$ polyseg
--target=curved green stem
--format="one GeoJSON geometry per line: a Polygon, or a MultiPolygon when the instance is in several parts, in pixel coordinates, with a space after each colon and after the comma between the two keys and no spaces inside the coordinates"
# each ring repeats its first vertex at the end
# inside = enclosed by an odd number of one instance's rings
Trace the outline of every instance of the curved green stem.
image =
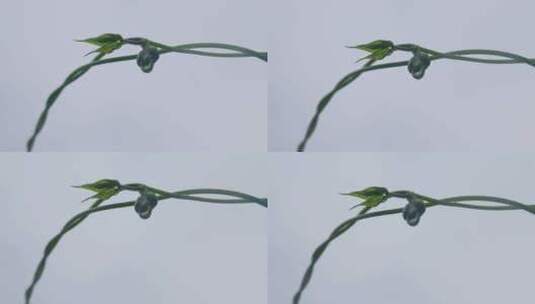
{"type": "Polygon", "coordinates": [[[351,83],[363,73],[373,66],[375,60],[371,59],[373,60],[369,60],[365,63],[363,68],[348,74],[338,82],[334,88],[326,95],[321,99],[316,108],[316,111],[308,126],[306,131],[305,136],[299,145],[297,151],[302,153],[305,149],[308,141],[315,131],[318,123],[319,117],[331,100],[336,93],[351,83]]]}
{"type": "MultiPolygon", "coordinates": [[[[443,205],[444,206],[491,211],[520,210],[524,210],[531,213],[535,213],[535,205],[527,205],[511,200],[489,196],[461,196],[448,198],[439,200],[426,196],[411,192],[409,192],[427,201],[425,204],[427,208],[443,205]],[[506,206],[486,206],[463,203],[469,201],[477,201],[498,203],[506,206]]],[[[316,265],[318,261],[332,241],[336,239],[355,225],[358,221],[371,218],[402,213],[404,208],[397,208],[367,213],[372,208],[366,207],[360,211],[358,215],[345,221],[336,227],[326,240],[317,247],[312,255],[310,263],[302,279],[298,290],[293,297],[292,304],[298,304],[302,296],[303,292],[309,284],[316,265]]]]}
{"type": "Polygon", "coordinates": [[[148,39],[148,43],[156,47],[166,51],[173,52],[186,53],[191,52],[191,49],[216,49],[229,50],[237,53],[213,53],[198,51],[193,51],[200,53],[205,54],[205,56],[224,57],[245,57],[255,57],[265,62],[269,61],[267,52],[258,52],[251,49],[246,48],[239,46],[229,44],[217,43],[198,43],[188,44],[176,46],[171,46],[149,40],[148,39]]]}
{"type": "MultiPolygon", "coordinates": [[[[229,58],[254,57],[267,62],[267,52],[259,52],[245,48],[228,44],[216,43],[196,43],[173,46],[169,46],[155,42],[149,41],[150,43],[159,48],[159,54],[165,54],[173,52],[203,56],[229,58]],[[196,49],[207,49],[205,48],[228,50],[234,51],[232,53],[228,53],[201,51],[196,49]]],[[[27,153],[32,151],[37,137],[43,129],[48,117],[48,113],[64,89],[73,82],[89,71],[89,69],[95,66],[112,63],[119,62],[136,60],[138,54],[134,55],[121,56],[104,59],[105,53],[99,53],[90,63],[80,66],[71,73],[58,88],[51,93],[47,99],[44,110],[41,112],[33,132],[26,144],[27,153]]]]}
{"type": "Polygon", "coordinates": [[[264,207],[268,207],[268,202],[267,198],[260,198],[241,192],[229,190],[212,188],[204,188],[187,190],[175,192],[170,192],[142,184],[127,184],[120,186],[125,189],[133,191],[140,192],[146,189],[155,193],[163,197],[170,197],[180,199],[191,200],[212,203],[252,203],[250,202],[256,203],[264,207]],[[226,199],[206,198],[194,196],[195,195],[217,195],[233,197],[235,199],[226,199]]]}
{"type": "MultiPolygon", "coordinates": [[[[87,72],[91,67],[91,65],[86,65],[78,68],[71,73],[60,86],[51,93],[47,99],[44,110],[42,112],[39,117],[35,127],[33,133],[27,142],[26,147],[28,152],[32,151],[36,138],[42,130],[47,119],[49,111],[63,90],[70,84],[79,78],[87,72]]],[[[104,54],[99,54],[95,56],[92,62],[93,63],[97,62],[104,57],[104,54]]]]}
{"type": "Polygon", "coordinates": [[[439,58],[479,63],[492,64],[513,64],[524,63],[535,67],[535,59],[532,59],[512,53],[497,50],[481,49],[470,49],[446,53],[441,52],[412,44],[401,44],[394,47],[397,50],[409,52],[414,52],[415,50],[419,50],[432,56],[439,58]],[[463,56],[464,55],[484,55],[509,58],[510,59],[496,59],[478,58],[463,56]]]}
{"type": "MultiPolygon", "coordinates": [[[[535,60],[515,54],[507,52],[492,50],[477,49],[461,50],[443,53],[421,47],[416,45],[407,44],[397,45],[395,49],[402,51],[413,51],[417,48],[431,55],[430,60],[433,61],[445,59],[456,60],[478,63],[493,64],[514,64],[523,63],[535,67],[535,60]],[[509,58],[504,60],[496,59],[491,59],[468,57],[464,55],[488,55],[509,58]]],[[[304,152],[307,144],[317,127],[319,117],[336,93],[351,83],[364,73],[375,70],[379,70],[402,67],[408,65],[410,61],[401,61],[376,65],[374,60],[369,60],[362,68],[348,74],[338,82],[332,90],[320,100],[316,108],[314,115],[309,123],[304,137],[297,148],[297,152],[304,152]]]]}
{"type": "MultiPolygon", "coordinates": [[[[177,199],[216,203],[225,203],[229,204],[238,203],[256,203],[267,208],[267,199],[258,198],[244,193],[233,191],[218,189],[194,189],[175,192],[167,192],[140,184],[123,185],[126,190],[141,191],[143,187],[158,194],[158,200],[177,199]],[[238,198],[233,200],[218,199],[192,196],[193,195],[204,195],[208,195],[217,194],[231,196],[238,198]]],[[[101,206],[104,200],[98,200],[86,210],[77,214],[66,223],[58,234],[53,237],[47,244],[42,257],[36,269],[31,283],[25,292],[25,303],[29,304],[35,287],[39,280],[40,280],[45,269],[48,258],[64,235],[82,222],[91,214],[114,209],[133,207],[136,201],[130,201],[119,203],[105,205],[101,206]]]]}
{"type": "Polygon", "coordinates": [[[472,209],[481,210],[495,211],[504,210],[523,210],[533,214],[535,214],[535,205],[527,205],[516,201],[498,197],[477,195],[467,196],[461,196],[455,197],[439,200],[418,194],[414,194],[418,197],[435,205],[439,205],[472,209]],[[464,204],[460,202],[471,202],[489,202],[501,204],[506,206],[487,206],[468,204],[464,204]]]}
{"type": "Polygon", "coordinates": [[[174,198],[181,199],[195,200],[197,201],[213,203],[237,203],[241,204],[246,203],[250,203],[252,202],[258,204],[263,207],[268,207],[268,202],[267,198],[259,198],[243,193],[235,191],[228,190],[207,188],[177,192],[167,192],[159,190],[154,189],[149,187],[148,189],[159,192],[160,194],[174,198]],[[239,199],[226,200],[222,199],[206,198],[197,197],[191,195],[200,195],[198,194],[218,195],[229,196],[234,197],[239,199]]]}

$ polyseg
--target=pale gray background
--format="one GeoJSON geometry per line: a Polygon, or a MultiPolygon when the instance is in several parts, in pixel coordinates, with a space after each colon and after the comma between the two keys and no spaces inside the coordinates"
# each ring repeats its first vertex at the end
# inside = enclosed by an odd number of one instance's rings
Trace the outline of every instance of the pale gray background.
{"type": "MultiPolygon", "coordinates": [[[[266,209],[255,205],[214,205],[175,200],[160,203],[149,220],[142,221],[132,209],[121,209],[93,215],[64,238],[53,253],[40,283],[35,290],[34,303],[190,303],[194,304],[229,303],[266,303],[267,268],[266,209]]],[[[90,193],[70,186],[106,177],[119,179],[123,182],[142,182],[169,190],[211,187],[234,189],[262,197],[267,197],[266,164],[262,156],[246,155],[213,156],[208,155],[136,154],[43,154],[27,156],[3,153],[0,157],[0,191],[2,198],[2,212],[0,219],[0,302],[5,303],[23,303],[23,291],[29,283],[46,242],[75,214],[88,207],[80,202],[90,193]]],[[[136,199],[134,192],[116,197],[115,202],[136,199]]]]}
{"type": "MultiPolygon", "coordinates": [[[[133,61],[113,64],[93,69],[71,87],[66,89],[51,112],[49,120],[35,146],[37,151],[266,151],[267,65],[258,59],[222,59],[176,54],[170,54],[162,57],[151,74],[142,73],[133,61]]],[[[82,56],[93,48],[72,40],[112,32],[130,36],[145,36],[157,41],[172,44],[199,42],[226,42],[265,51],[267,47],[265,2],[246,0],[205,0],[193,1],[159,0],[155,1],[125,0],[70,1],[64,0],[37,1],[4,0],[0,14],[0,25],[2,69],[0,76],[0,150],[22,150],[48,95],[57,87],[72,70],[91,59],[82,56]]],[[[139,48],[127,47],[111,55],[138,53],[139,48]]]]}
{"type": "MultiPolygon", "coordinates": [[[[480,212],[472,210],[437,207],[427,210],[418,227],[409,227],[399,214],[360,222],[330,246],[318,264],[310,285],[303,295],[302,303],[311,304],[337,303],[412,304],[487,303],[491,304],[512,303],[524,304],[533,303],[533,285],[535,269],[533,258],[535,251],[535,216],[521,211],[501,212],[480,212]]],[[[302,155],[276,155],[270,187],[269,246],[269,291],[270,303],[289,303],[298,286],[313,251],[329,234],[342,221],[356,214],[358,210],[348,211],[357,201],[337,194],[376,185],[387,187],[392,190],[408,189],[439,198],[468,194],[494,195],[534,203],[535,160],[530,155],[446,154],[313,154],[302,155]]],[[[404,202],[394,199],[387,202],[390,208],[403,206],[404,202]]]]}
{"type": "MultiPolygon", "coordinates": [[[[347,73],[360,67],[354,61],[366,54],[356,50],[345,49],[344,46],[370,42],[376,39],[389,39],[399,43],[411,42],[442,51],[469,48],[485,48],[505,50],[535,57],[535,42],[532,38],[534,2],[525,0],[497,1],[480,0],[466,1],[459,0],[447,1],[407,0],[355,1],[351,0],[325,1],[289,0],[273,5],[278,21],[271,24],[270,48],[269,129],[269,150],[291,151],[296,149],[314,112],[317,102],[347,73]]],[[[366,74],[335,97],[322,116],[317,132],[308,145],[309,151],[442,151],[535,150],[533,113],[535,109],[532,91],[535,70],[528,66],[490,66],[466,63],[441,61],[432,64],[423,80],[416,82],[404,68],[366,74]]],[[[392,60],[408,58],[406,54],[387,59],[392,60]]]]}

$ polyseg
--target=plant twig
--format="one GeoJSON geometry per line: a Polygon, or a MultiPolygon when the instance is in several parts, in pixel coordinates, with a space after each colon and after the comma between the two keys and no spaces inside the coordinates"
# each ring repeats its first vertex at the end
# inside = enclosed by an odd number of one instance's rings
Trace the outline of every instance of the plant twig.
{"type": "MultiPolygon", "coordinates": [[[[195,43],[170,46],[156,42],[143,38],[134,38],[140,39],[145,43],[154,47],[159,55],[170,53],[179,53],[210,57],[231,58],[239,58],[252,57],[267,62],[268,58],[267,52],[259,52],[246,48],[230,44],[216,43],[195,43]],[[206,51],[206,49],[213,50],[222,50],[223,52],[206,51]]],[[[102,58],[109,53],[101,52],[89,63],[79,67],[72,72],[57,89],[52,92],[47,99],[45,106],[39,117],[33,132],[26,144],[26,149],[29,153],[33,150],[37,136],[40,134],[47,120],[49,112],[64,89],[69,85],[78,79],[92,68],[92,67],[111,63],[137,60],[138,54],[133,55],[121,56],[104,59],[102,58]]],[[[121,45],[125,43],[128,39],[121,40],[121,45]]]]}
{"type": "MultiPolygon", "coordinates": [[[[389,193],[387,198],[398,198],[407,199],[413,196],[421,199],[425,201],[425,207],[428,208],[436,206],[444,206],[490,211],[524,210],[535,215],[535,205],[528,205],[512,200],[490,196],[461,196],[446,198],[440,200],[408,191],[395,191],[389,193]],[[474,202],[472,201],[497,203],[504,206],[483,205],[471,204],[465,202],[474,202]]],[[[355,225],[358,221],[383,216],[403,213],[405,208],[397,208],[372,212],[368,212],[372,207],[364,207],[357,216],[351,218],[345,221],[336,227],[326,240],[321,243],[313,252],[310,263],[306,270],[299,287],[293,298],[293,304],[298,304],[304,291],[310,282],[316,265],[320,258],[331,243],[355,225]]]]}
{"type": "MultiPolygon", "coordinates": [[[[491,64],[518,64],[522,63],[535,67],[535,59],[529,58],[508,52],[494,50],[476,49],[461,50],[444,53],[422,47],[412,44],[401,44],[397,45],[392,45],[392,51],[420,52],[429,57],[430,62],[443,59],[446,59],[476,63],[491,64]],[[485,56],[492,56],[506,58],[504,59],[494,59],[473,57],[474,55],[485,56]]],[[[310,121],[305,133],[304,137],[297,148],[297,152],[304,152],[308,142],[316,130],[319,118],[336,93],[354,81],[365,72],[409,66],[410,61],[401,61],[383,64],[372,65],[378,61],[372,56],[363,67],[346,75],[332,90],[319,101],[314,115],[310,121]]]]}
{"type": "Polygon", "coordinates": [[[132,191],[142,193],[148,191],[157,195],[157,200],[177,199],[220,204],[249,204],[253,203],[267,208],[268,202],[266,198],[260,198],[240,192],[228,190],[208,188],[194,189],[172,192],[165,191],[157,188],[147,186],[143,184],[132,184],[120,185],[119,183],[113,184],[108,183],[105,189],[101,185],[99,189],[97,183],[104,181],[108,181],[117,182],[112,180],[102,180],[95,183],[79,186],[81,187],[96,192],[96,200],[87,210],[79,213],[70,219],[63,227],[47,244],[44,250],[43,255],[36,269],[31,283],[25,292],[25,303],[29,304],[35,287],[41,278],[46,266],[47,260],[63,236],[84,221],[89,215],[115,209],[134,207],[137,201],[129,201],[120,203],[100,205],[112,196],[105,198],[97,198],[99,194],[101,195],[111,189],[115,191],[112,195],[113,196],[122,191],[132,191]],[[217,195],[230,197],[229,199],[208,197],[205,195],[217,195]]]}

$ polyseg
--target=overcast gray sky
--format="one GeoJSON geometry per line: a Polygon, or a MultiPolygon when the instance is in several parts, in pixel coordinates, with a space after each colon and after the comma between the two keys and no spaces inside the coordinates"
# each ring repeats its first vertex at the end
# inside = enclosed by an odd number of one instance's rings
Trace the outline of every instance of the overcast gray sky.
{"type": "MultiPolygon", "coordinates": [[[[8,303],[19,302],[47,240],[75,213],[84,208],[79,203],[88,193],[68,186],[107,177],[127,182],[141,181],[167,189],[184,189],[208,186],[235,189],[270,198],[269,231],[265,229],[267,212],[255,206],[213,206],[169,201],[159,206],[150,220],[142,222],[132,210],[119,210],[94,216],[65,238],[51,258],[48,268],[35,294],[36,303],[68,303],[81,294],[80,303],[112,301],[171,303],[182,301],[190,303],[210,303],[225,301],[232,303],[263,303],[268,293],[270,303],[288,303],[296,289],[314,248],[323,241],[335,226],[356,212],[347,210],[355,201],[337,194],[376,185],[395,190],[408,189],[439,198],[468,194],[496,195],[528,203],[533,202],[532,182],[535,178],[535,162],[530,154],[372,154],[358,153],[336,154],[292,154],[211,156],[206,154],[54,154],[20,155],[3,153],[0,158],[0,192],[6,202],[0,223],[0,238],[2,242],[0,293],[8,303]],[[265,263],[269,255],[269,278],[265,263]]],[[[397,215],[361,223],[332,244],[320,262],[309,288],[304,294],[303,303],[344,302],[357,296],[364,302],[383,303],[528,303],[535,267],[530,264],[535,242],[531,227],[535,224],[534,216],[518,211],[496,213],[436,207],[427,211],[418,227],[412,229],[397,215]]],[[[123,195],[115,201],[131,199],[133,195],[123,195]]],[[[389,201],[392,207],[404,205],[399,201],[389,201]]]]}
{"type": "MultiPolygon", "coordinates": [[[[142,73],[133,61],[106,65],[93,69],[62,94],[50,114],[49,120],[35,146],[37,151],[266,151],[267,64],[257,59],[223,59],[175,54],[162,56],[151,74],[142,73]]],[[[132,36],[144,36],[163,43],[174,44],[198,42],[219,42],[235,44],[263,51],[267,49],[265,4],[258,1],[242,0],[156,1],[122,0],[71,1],[65,0],[38,1],[22,0],[8,0],[3,2],[0,18],[0,35],[5,43],[0,44],[0,56],[3,62],[0,77],[0,150],[23,150],[47,97],[65,78],[75,68],[89,61],[91,57],[83,57],[93,47],[72,41],[109,32],[132,36]]],[[[138,48],[126,47],[114,55],[138,53],[138,48]]]]}
{"type": "MultiPolygon", "coordinates": [[[[480,212],[472,210],[435,207],[426,211],[418,227],[409,227],[399,215],[371,219],[357,224],[344,235],[332,243],[319,262],[311,282],[302,299],[303,304],[345,303],[458,304],[484,303],[493,304],[510,303],[527,304],[533,302],[532,290],[535,270],[532,260],[535,249],[535,215],[520,211],[502,212],[480,212]]],[[[495,195],[534,204],[533,183],[535,176],[535,162],[532,155],[468,154],[333,154],[311,153],[296,155],[282,154],[274,155],[270,183],[269,238],[269,291],[270,303],[289,303],[300,282],[314,249],[324,240],[336,226],[358,212],[347,210],[358,201],[338,194],[373,186],[385,186],[392,190],[413,190],[425,195],[440,198],[469,194],[495,195]]],[[[391,208],[403,206],[403,201],[393,200],[387,203],[391,208]]]]}
{"type": "MultiPolygon", "coordinates": [[[[522,0],[501,1],[497,0],[445,1],[409,0],[355,1],[349,0],[329,1],[288,0],[276,2],[272,9],[277,15],[277,22],[271,24],[270,49],[269,119],[269,149],[276,151],[294,151],[302,138],[318,102],[344,75],[360,67],[354,62],[365,54],[357,50],[347,49],[343,46],[365,43],[378,39],[388,39],[398,43],[415,43],[437,50],[445,51],[469,48],[486,48],[504,50],[535,57],[535,41],[531,39],[535,2],[522,0]]],[[[535,69],[525,65],[492,66],[466,63],[441,61],[432,63],[423,80],[415,81],[404,68],[368,73],[337,95],[321,117],[317,131],[307,147],[309,151],[483,151],[489,150],[522,151],[535,149],[533,112],[535,108],[532,91],[535,69]]],[[[407,59],[408,53],[387,60],[407,59]]]]}
{"type": "MultiPolygon", "coordinates": [[[[53,253],[40,283],[35,290],[34,303],[190,303],[194,304],[225,303],[267,303],[266,287],[267,281],[266,261],[267,257],[266,220],[267,210],[257,205],[213,205],[174,200],[159,203],[149,220],[143,222],[132,209],[121,209],[93,215],[64,238],[53,253]]],[[[22,155],[2,153],[0,157],[0,190],[3,200],[3,210],[0,220],[1,255],[0,260],[0,297],[2,303],[22,303],[24,290],[29,283],[46,243],[62,226],[66,221],[88,206],[79,203],[91,193],[69,186],[94,181],[102,178],[116,178],[123,182],[142,182],[169,190],[209,187],[237,190],[261,197],[267,197],[266,164],[263,157],[244,154],[221,156],[214,155],[168,154],[54,154],[22,155]]],[[[112,201],[117,202],[136,198],[134,193],[122,195],[112,201]]]]}
{"type": "MultiPolygon", "coordinates": [[[[415,81],[404,68],[368,73],[337,95],[322,116],[316,133],[308,144],[308,151],[375,151],[379,153],[264,153],[268,151],[294,151],[302,137],[318,102],[340,78],[359,67],[354,61],[366,54],[343,47],[385,38],[401,44],[411,42],[442,51],[470,48],[498,49],[535,57],[535,44],[532,37],[534,2],[519,0],[428,1],[412,0],[353,1],[253,0],[143,1],[139,0],[49,1],[5,0],[0,13],[2,71],[0,75],[0,158],[0,193],[5,203],[0,219],[0,302],[19,304],[47,241],[76,213],[85,209],[79,202],[90,194],[69,186],[112,177],[125,182],[142,182],[172,190],[206,187],[233,189],[270,199],[269,211],[255,205],[222,206],[172,201],[160,204],[149,221],[141,221],[133,210],[117,210],[93,216],[60,243],[35,293],[35,303],[207,303],[258,304],[290,302],[314,250],[340,222],[356,213],[347,209],[356,202],[338,194],[375,185],[421,192],[439,198],[467,194],[495,195],[535,203],[532,184],[535,179],[535,158],[519,152],[535,150],[532,87],[535,69],[524,65],[491,66],[449,61],[433,62],[422,81],[415,81]],[[163,56],[150,74],[142,73],[133,61],[96,67],[61,94],[35,147],[36,151],[139,152],[143,153],[80,153],[21,155],[10,151],[22,151],[49,94],[72,70],[91,59],[82,56],[93,48],[72,41],[108,32],[147,37],[165,43],[224,42],[269,52],[270,64],[254,59],[225,59],[173,54],[163,56]],[[448,151],[481,152],[474,154],[444,154],[448,151]]],[[[303,295],[303,304],[345,303],[349,302],[418,304],[529,303],[535,268],[530,262],[535,251],[534,216],[519,211],[490,213],[436,207],[426,212],[419,227],[409,228],[399,215],[362,223],[331,245],[319,263],[309,288],[303,295]]],[[[115,55],[138,53],[139,48],[127,47],[115,55]]],[[[131,194],[115,198],[119,201],[136,198],[131,194]]],[[[408,59],[406,53],[388,59],[408,59]]]]}

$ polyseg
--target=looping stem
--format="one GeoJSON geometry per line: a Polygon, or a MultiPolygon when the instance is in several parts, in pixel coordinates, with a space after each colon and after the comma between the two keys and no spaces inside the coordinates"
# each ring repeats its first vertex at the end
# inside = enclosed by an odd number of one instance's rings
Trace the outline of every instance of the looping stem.
{"type": "MultiPolygon", "coordinates": [[[[425,201],[425,206],[428,208],[436,206],[445,206],[480,210],[491,211],[524,210],[535,215],[535,205],[528,205],[515,201],[498,197],[486,196],[460,196],[447,198],[439,200],[409,191],[396,191],[391,193],[390,197],[401,198],[406,198],[407,194],[415,195],[425,201]],[[501,204],[505,206],[489,206],[461,203],[470,201],[488,202],[501,204]]],[[[293,304],[298,304],[304,291],[310,282],[316,265],[319,259],[323,254],[331,242],[338,238],[360,220],[389,215],[402,213],[404,208],[397,208],[372,212],[367,212],[372,208],[366,207],[360,211],[358,215],[345,221],[336,227],[326,240],[317,247],[312,255],[310,263],[302,279],[298,290],[293,297],[293,304]]]]}
{"type": "MultiPolygon", "coordinates": [[[[176,199],[223,204],[246,203],[255,203],[267,208],[268,203],[266,198],[260,198],[244,193],[234,191],[219,189],[194,189],[175,192],[168,192],[155,188],[146,186],[142,184],[130,184],[121,186],[121,190],[140,191],[147,189],[158,194],[158,200],[176,199]],[[234,199],[218,199],[192,195],[214,195],[212,194],[234,197],[234,199]]],[[[63,227],[60,232],[49,241],[46,246],[41,259],[36,269],[31,283],[25,292],[25,303],[29,304],[35,287],[39,280],[40,280],[45,269],[48,258],[59,242],[66,233],[70,231],[86,219],[89,215],[109,210],[131,207],[135,205],[135,201],[130,201],[119,203],[105,205],[101,205],[105,200],[99,199],[94,202],[87,210],[79,213],[70,219],[63,227]]]]}
{"type": "MultiPolygon", "coordinates": [[[[414,52],[418,50],[429,55],[431,61],[446,59],[477,63],[492,64],[516,64],[523,63],[535,67],[535,59],[532,59],[512,53],[502,51],[481,49],[473,49],[453,51],[444,53],[425,48],[412,44],[400,44],[394,46],[394,50],[409,52],[414,52]],[[474,55],[482,55],[506,58],[507,59],[494,59],[471,57],[474,55]]],[[[307,144],[317,127],[319,117],[336,93],[354,81],[365,72],[401,67],[409,65],[409,61],[401,61],[383,64],[373,65],[375,61],[370,59],[363,67],[348,74],[338,82],[332,90],[320,100],[316,108],[314,115],[310,121],[304,136],[297,148],[297,152],[304,152],[307,144]]]]}
{"type": "MultiPolygon", "coordinates": [[[[267,63],[268,57],[267,52],[259,52],[246,48],[229,44],[215,43],[196,43],[173,46],[169,46],[148,40],[145,40],[149,43],[158,48],[158,54],[166,54],[172,52],[202,56],[226,58],[234,58],[253,57],[261,60],[267,63]],[[198,50],[199,49],[218,49],[231,52],[213,52],[198,50]]],[[[32,152],[37,137],[42,130],[47,120],[48,114],[50,110],[62,92],[66,87],[89,71],[90,68],[100,65],[118,62],[136,60],[137,54],[133,55],[121,56],[104,59],[105,53],[99,53],[91,62],[81,66],[72,72],[57,89],[52,92],[47,99],[45,106],[39,117],[33,132],[26,144],[26,152],[32,152]]]]}

